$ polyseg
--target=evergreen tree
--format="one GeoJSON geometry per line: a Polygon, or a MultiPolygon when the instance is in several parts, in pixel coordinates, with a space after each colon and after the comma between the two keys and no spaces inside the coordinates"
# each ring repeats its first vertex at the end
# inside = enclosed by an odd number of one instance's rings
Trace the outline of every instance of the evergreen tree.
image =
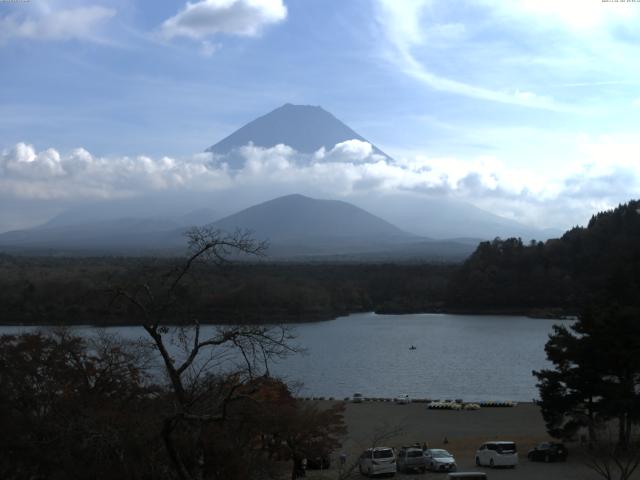
{"type": "Polygon", "coordinates": [[[576,323],[569,328],[557,325],[546,346],[547,356],[555,368],[532,372],[538,378],[542,412],[549,433],[556,438],[566,438],[574,436],[580,428],[587,427],[591,441],[597,440],[597,429],[612,420],[617,421],[618,447],[627,448],[631,442],[632,426],[640,422],[640,310],[633,307],[606,306],[586,308],[576,323]]]}

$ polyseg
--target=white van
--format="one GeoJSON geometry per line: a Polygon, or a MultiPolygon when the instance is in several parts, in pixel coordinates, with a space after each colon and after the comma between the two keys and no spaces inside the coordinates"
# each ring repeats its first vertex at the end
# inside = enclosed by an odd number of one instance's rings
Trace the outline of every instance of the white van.
{"type": "Polygon", "coordinates": [[[518,464],[518,455],[516,445],[514,442],[506,441],[494,441],[483,443],[476,453],[475,462],[477,466],[483,465],[493,467],[505,466],[513,468],[518,464]]]}
{"type": "Polygon", "coordinates": [[[388,447],[377,447],[368,449],[362,453],[359,459],[359,468],[360,474],[368,476],[382,474],[389,474],[394,475],[397,470],[395,453],[393,449],[388,447]]]}

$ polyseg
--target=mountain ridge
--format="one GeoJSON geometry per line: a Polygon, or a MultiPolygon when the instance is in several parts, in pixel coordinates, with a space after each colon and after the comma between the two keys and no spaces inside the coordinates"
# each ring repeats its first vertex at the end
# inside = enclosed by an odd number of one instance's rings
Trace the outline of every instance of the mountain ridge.
{"type": "MultiPolygon", "coordinates": [[[[311,154],[322,148],[329,150],[339,143],[349,140],[358,140],[372,144],[374,153],[390,158],[388,155],[320,106],[298,105],[287,103],[247,123],[204,151],[219,154],[227,154],[250,143],[259,147],[270,148],[282,143],[301,153],[311,154]]],[[[231,159],[231,166],[239,169],[243,166],[231,159]]]]}
{"type": "MultiPolygon", "coordinates": [[[[340,200],[315,199],[298,193],[279,197],[254,205],[206,225],[206,227],[231,233],[237,230],[251,231],[254,239],[268,242],[267,256],[273,260],[300,259],[340,259],[369,261],[401,259],[462,260],[473,251],[474,246],[471,242],[436,241],[407,232],[359,207],[340,200]]],[[[185,228],[163,228],[172,225],[145,219],[123,218],[110,221],[36,228],[27,230],[9,232],[0,235],[0,249],[12,252],[33,252],[40,251],[124,254],[178,254],[186,249],[185,228]]]]}
{"type": "Polygon", "coordinates": [[[228,231],[237,228],[248,229],[259,235],[264,235],[280,241],[292,240],[307,237],[319,238],[323,237],[350,238],[371,235],[378,235],[386,240],[417,238],[417,236],[404,231],[387,221],[350,203],[338,200],[316,199],[300,194],[291,194],[275,198],[247,208],[214,222],[210,226],[228,231]]]}

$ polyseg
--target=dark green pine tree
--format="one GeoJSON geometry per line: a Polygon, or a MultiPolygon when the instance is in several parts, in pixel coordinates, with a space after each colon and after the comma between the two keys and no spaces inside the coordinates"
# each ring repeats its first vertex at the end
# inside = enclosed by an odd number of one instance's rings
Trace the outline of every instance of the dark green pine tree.
{"type": "Polygon", "coordinates": [[[598,428],[613,420],[617,425],[618,447],[627,448],[631,442],[632,427],[640,422],[640,310],[632,307],[604,306],[585,309],[576,323],[569,328],[556,326],[546,346],[547,357],[555,368],[533,372],[538,380],[542,412],[549,434],[557,438],[568,438],[573,436],[582,428],[586,428],[589,434],[590,441],[596,441],[598,428]]]}
{"type": "Polygon", "coordinates": [[[545,347],[548,359],[556,368],[533,372],[539,381],[538,386],[540,393],[542,414],[549,434],[557,438],[572,438],[582,427],[587,429],[590,441],[596,441],[596,426],[599,419],[599,392],[602,379],[597,367],[590,338],[577,334],[577,323],[569,329],[563,326],[554,326],[554,331],[545,347]]]}

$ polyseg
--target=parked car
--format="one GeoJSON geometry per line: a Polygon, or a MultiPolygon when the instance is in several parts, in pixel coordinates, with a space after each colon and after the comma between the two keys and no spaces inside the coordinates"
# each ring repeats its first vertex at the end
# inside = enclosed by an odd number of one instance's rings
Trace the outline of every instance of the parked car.
{"type": "Polygon", "coordinates": [[[442,449],[426,449],[423,455],[425,459],[426,465],[429,470],[443,472],[451,472],[457,469],[454,456],[446,450],[442,449]]]}
{"type": "Polygon", "coordinates": [[[416,471],[424,472],[426,469],[426,460],[423,454],[422,448],[415,446],[409,446],[411,447],[402,446],[397,455],[397,470],[401,472],[416,471]]]}
{"type": "Polygon", "coordinates": [[[564,444],[553,442],[546,442],[538,444],[534,449],[529,451],[527,456],[530,461],[542,461],[546,462],[565,461],[567,457],[568,452],[564,444]]]}
{"type": "Polygon", "coordinates": [[[457,480],[461,479],[468,480],[487,480],[487,474],[483,472],[458,472],[454,473],[449,473],[446,480],[457,480]]]}
{"type": "Polygon", "coordinates": [[[365,450],[358,459],[359,470],[361,474],[371,476],[371,475],[388,474],[394,475],[397,471],[396,458],[393,449],[389,447],[378,447],[365,450]]]}
{"type": "Polygon", "coordinates": [[[518,455],[516,445],[514,442],[506,441],[494,441],[483,443],[476,453],[475,460],[476,465],[480,466],[483,465],[493,467],[505,466],[515,468],[518,462],[518,455]]]}
{"type": "Polygon", "coordinates": [[[354,393],[353,397],[352,398],[352,403],[362,403],[363,401],[363,395],[360,393],[354,393]]]}
{"type": "Polygon", "coordinates": [[[400,395],[394,399],[395,403],[400,404],[407,404],[411,403],[411,399],[409,395],[405,394],[402,394],[400,395]]]}

